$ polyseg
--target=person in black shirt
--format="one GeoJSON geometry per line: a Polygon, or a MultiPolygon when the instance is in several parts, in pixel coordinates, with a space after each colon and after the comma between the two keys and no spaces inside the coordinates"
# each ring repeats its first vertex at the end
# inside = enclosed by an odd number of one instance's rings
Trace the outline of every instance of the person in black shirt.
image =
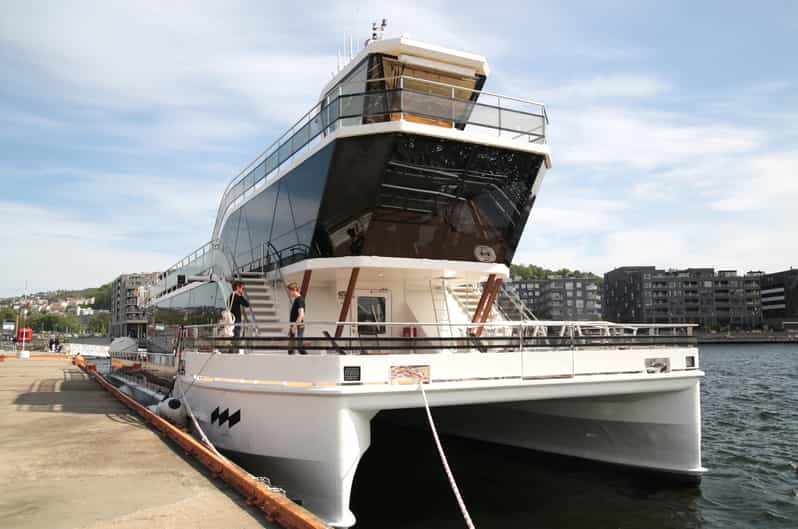
{"type": "Polygon", "coordinates": [[[233,350],[237,349],[239,344],[239,338],[241,337],[242,329],[240,325],[242,322],[242,307],[249,307],[250,303],[244,294],[244,284],[239,281],[234,281],[232,285],[233,290],[228,301],[229,310],[234,316],[236,325],[234,329],[233,350]]]}
{"type": "Polygon", "coordinates": [[[303,347],[302,340],[305,328],[304,324],[305,316],[305,300],[300,294],[299,289],[296,283],[293,282],[288,285],[288,294],[289,298],[292,302],[290,312],[290,317],[289,321],[291,322],[289,333],[290,342],[289,347],[289,354],[294,354],[294,346],[298,341],[298,346],[299,354],[307,354],[303,347]]]}

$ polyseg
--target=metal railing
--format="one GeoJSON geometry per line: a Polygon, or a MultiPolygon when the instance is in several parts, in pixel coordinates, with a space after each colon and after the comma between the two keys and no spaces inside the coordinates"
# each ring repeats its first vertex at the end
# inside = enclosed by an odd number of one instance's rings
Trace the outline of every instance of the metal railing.
{"type": "Polygon", "coordinates": [[[513,285],[503,282],[500,287],[496,303],[500,311],[505,312],[505,316],[509,316],[508,311],[502,306],[504,302],[509,304],[513,310],[522,316],[522,319],[527,319],[536,320],[538,319],[534,314],[521,299],[513,285]]]}
{"type": "MultiPolygon", "coordinates": [[[[226,248],[222,240],[214,239],[205,244],[170,267],[159,276],[158,291],[152,300],[176,290],[182,286],[177,279],[178,275],[207,275],[208,279],[213,275],[233,280],[239,273],[247,271],[245,266],[239,266],[233,252],[226,248]],[[224,263],[220,267],[220,259],[214,259],[214,252],[223,257],[224,263]]],[[[252,307],[245,307],[246,316],[253,324],[257,324],[256,316],[252,307]]],[[[224,291],[225,303],[231,292],[224,291]]],[[[190,277],[186,277],[187,284],[190,277]]]]}
{"type": "MultiPolygon", "coordinates": [[[[462,327],[464,331],[461,336],[412,336],[386,336],[361,335],[356,332],[359,327],[373,327],[376,322],[306,322],[306,326],[328,326],[332,329],[339,324],[354,330],[350,336],[335,338],[328,332],[321,336],[306,336],[300,341],[278,336],[259,336],[244,323],[240,339],[220,336],[219,325],[211,324],[185,327],[184,348],[204,352],[232,350],[248,353],[267,352],[284,352],[294,349],[309,351],[345,354],[389,353],[398,354],[458,352],[509,352],[536,349],[628,348],[691,347],[696,345],[692,324],[640,324],[628,325],[605,322],[536,321],[480,323],[464,323],[378,322],[381,327],[393,328],[449,326],[462,327]],[[480,337],[474,331],[479,327],[485,327],[486,333],[480,337]]],[[[269,327],[288,327],[290,322],[269,323],[269,327]]]]}
{"type": "Polygon", "coordinates": [[[209,256],[213,248],[214,239],[203,245],[199,248],[183,258],[160,274],[160,279],[162,280],[166,277],[178,271],[186,268],[190,265],[209,256]]]}
{"type": "Polygon", "coordinates": [[[336,95],[330,96],[315,105],[292,126],[245,167],[226,187],[220,204],[214,229],[214,237],[218,237],[222,220],[230,208],[264,186],[268,176],[283,170],[286,163],[290,164],[294,156],[303,152],[317,140],[341,126],[359,126],[381,121],[404,120],[411,116],[453,128],[467,128],[475,133],[486,132],[515,141],[546,143],[546,128],[548,118],[544,104],[536,102],[409,76],[397,76],[338,84],[336,95]]]}

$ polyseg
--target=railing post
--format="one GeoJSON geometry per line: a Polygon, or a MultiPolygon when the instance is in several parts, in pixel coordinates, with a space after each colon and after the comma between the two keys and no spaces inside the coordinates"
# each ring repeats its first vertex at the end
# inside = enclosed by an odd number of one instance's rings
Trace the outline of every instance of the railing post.
{"type": "Polygon", "coordinates": [[[404,76],[400,76],[399,81],[400,79],[400,120],[404,120],[404,81],[404,76]]]}
{"type": "MultiPolygon", "coordinates": [[[[547,143],[546,136],[546,127],[547,117],[545,107],[543,108],[542,117],[542,130],[543,134],[542,143],[547,143]]],[[[531,134],[530,136],[530,142],[532,139],[531,134]]]]}
{"type": "Polygon", "coordinates": [[[501,106],[501,98],[497,96],[497,101],[498,123],[498,132],[497,136],[501,136],[502,125],[501,106]]]}
{"type": "Polygon", "coordinates": [[[452,128],[455,128],[455,89],[452,85],[451,90],[451,101],[450,99],[451,108],[452,128]]]}
{"type": "Polygon", "coordinates": [[[575,346],[574,337],[574,331],[573,324],[570,324],[569,326],[570,348],[572,350],[574,350],[575,346]]]}

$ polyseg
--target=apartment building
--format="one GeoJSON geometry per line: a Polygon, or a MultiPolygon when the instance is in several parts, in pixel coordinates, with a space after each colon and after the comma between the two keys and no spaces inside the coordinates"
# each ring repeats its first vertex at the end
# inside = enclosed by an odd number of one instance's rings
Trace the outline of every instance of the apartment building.
{"type": "Polygon", "coordinates": [[[622,322],[660,323],[696,323],[705,328],[755,328],[762,324],[762,304],[760,290],[762,272],[749,272],[742,276],[733,270],[720,270],[716,272],[714,268],[690,268],[679,270],[663,270],[653,266],[619,267],[604,275],[604,315],[607,320],[622,322]]]}
{"type": "Polygon", "coordinates": [[[545,279],[514,279],[509,282],[526,306],[540,319],[561,320],[598,320],[602,319],[601,279],[597,278],[552,277],[545,279]]]}
{"type": "Polygon", "coordinates": [[[110,332],[112,337],[130,337],[139,339],[146,336],[147,317],[141,301],[147,287],[155,283],[158,277],[158,273],[138,273],[121,275],[113,281],[112,288],[111,311],[112,320],[110,332]]]}
{"type": "Polygon", "coordinates": [[[785,322],[794,326],[798,319],[798,269],[791,269],[761,276],[761,295],[763,322],[771,328],[781,330],[785,328],[785,322]]]}

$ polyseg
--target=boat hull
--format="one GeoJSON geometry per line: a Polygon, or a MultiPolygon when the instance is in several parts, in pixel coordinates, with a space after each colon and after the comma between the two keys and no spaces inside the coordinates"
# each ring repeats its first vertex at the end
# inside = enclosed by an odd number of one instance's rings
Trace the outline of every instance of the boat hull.
{"type": "MultiPolygon", "coordinates": [[[[699,382],[702,373],[698,370],[651,374],[585,375],[553,379],[434,382],[426,386],[432,413],[441,432],[482,441],[643,468],[698,479],[704,470],[701,466],[699,382]]],[[[344,386],[277,384],[265,380],[237,379],[229,368],[231,363],[246,364],[248,355],[227,355],[208,363],[203,377],[180,376],[174,392],[185,395],[199,422],[211,441],[252,473],[266,477],[334,527],[350,527],[356,520],[348,506],[359,461],[371,443],[371,421],[376,415],[398,425],[427,429],[422,397],[417,384],[358,385],[344,386]],[[227,370],[213,373],[225,363],[227,370]]],[[[301,358],[306,367],[295,366],[297,375],[338,359],[323,356],[301,358]]],[[[390,363],[408,355],[386,355],[374,360],[390,363]]],[[[271,355],[272,364],[292,358],[271,355]]],[[[476,354],[474,362],[488,356],[476,354]]],[[[195,363],[189,354],[189,368],[195,363]]],[[[241,377],[253,375],[242,370],[241,377]]],[[[469,361],[465,353],[459,361],[469,361]]],[[[428,355],[415,355],[417,361],[428,355]]]]}
{"type": "MultiPolygon", "coordinates": [[[[699,482],[705,470],[701,465],[701,428],[699,386],[697,379],[693,386],[674,391],[546,400],[534,400],[495,404],[440,407],[432,411],[439,431],[451,435],[499,444],[651,470],[687,482],[699,482]]],[[[426,427],[426,418],[411,410],[392,410],[381,414],[379,419],[407,427],[426,427]]]]}

